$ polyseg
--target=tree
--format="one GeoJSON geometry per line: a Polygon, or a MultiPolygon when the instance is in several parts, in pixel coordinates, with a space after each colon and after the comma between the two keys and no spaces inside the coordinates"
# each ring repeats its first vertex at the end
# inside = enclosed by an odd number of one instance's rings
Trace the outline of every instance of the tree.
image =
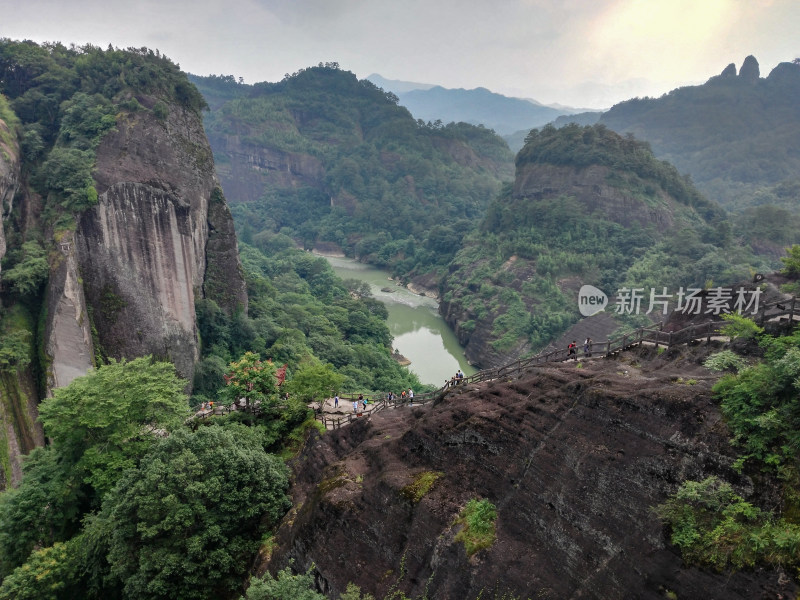
{"type": "Polygon", "coordinates": [[[333,366],[329,363],[324,364],[319,362],[307,361],[298,366],[295,370],[292,379],[285,384],[286,389],[290,392],[292,396],[308,402],[318,399],[328,397],[340,389],[344,383],[345,377],[335,372],[333,366]]]}
{"type": "Polygon", "coordinates": [[[57,542],[52,546],[36,550],[25,564],[3,579],[0,588],[0,598],[19,600],[57,600],[61,598],[73,598],[82,596],[75,579],[76,571],[75,559],[78,537],[68,542],[57,542]]]}
{"type": "Polygon", "coordinates": [[[3,272],[3,280],[9,284],[15,292],[21,296],[27,296],[36,294],[48,277],[49,269],[45,251],[39,243],[34,241],[28,241],[23,244],[21,250],[21,260],[11,268],[3,272]]]}
{"type": "Polygon", "coordinates": [[[49,547],[57,542],[66,540],[78,530],[81,509],[87,499],[79,478],[70,469],[65,467],[53,447],[35,448],[25,459],[23,464],[24,476],[18,488],[9,489],[0,496],[0,574],[7,574],[13,569],[25,563],[34,547],[49,547]]]}
{"type": "Polygon", "coordinates": [[[781,257],[781,261],[784,263],[784,267],[781,272],[784,274],[791,276],[800,276],[800,244],[795,244],[787,249],[787,256],[781,257]]]}
{"type": "Polygon", "coordinates": [[[110,534],[108,557],[112,577],[123,585],[123,597],[134,599],[193,599],[226,597],[241,584],[266,529],[276,523],[289,507],[287,469],[280,459],[263,451],[258,432],[250,428],[230,425],[225,427],[203,427],[194,433],[182,429],[162,440],[138,467],[129,471],[105,500],[97,525],[110,534]]]}
{"type": "Polygon", "coordinates": [[[139,460],[151,449],[159,437],[181,425],[188,415],[188,403],[183,390],[186,383],[179,379],[171,363],[153,361],[152,357],[143,357],[130,361],[114,361],[72,381],[68,386],[56,389],[52,398],[45,399],[39,407],[40,419],[48,436],[61,457],[101,496],[112,488],[123,471],[137,465],[139,460]]]}
{"type": "Polygon", "coordinates": [[[247,352],[239,360],[229,364],[230,372],[224,378],[226,386],[223,391],[223,396],[227,404],[232,404],[243,398],[247,406],[258,403],[264,405],[277,399],[277,391],[276,368],[270,361],[261,361],[256,353],[247,352]]]}
{"type": "Polygon", "coordinates": [[[239,600],[325,600],[325,596],[315,591],[314,586],[314,579],[309,568],[309,572],[293,575],[290,568],[286,567],[274,577],[269,573],[260,578],[253,579],[245,596],[239,600]]]}

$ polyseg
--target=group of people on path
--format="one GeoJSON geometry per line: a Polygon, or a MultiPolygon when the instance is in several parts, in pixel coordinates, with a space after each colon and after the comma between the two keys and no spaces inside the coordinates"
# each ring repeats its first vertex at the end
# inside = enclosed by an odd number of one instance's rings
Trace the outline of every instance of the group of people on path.
{"type": "MultiPolygon", "coordinates": [[[[583,343],[583,354],[584,358],[590,358],[592,353],[592,348],[593,340],[588,336],[583,343]]],[[[577,360],[577,350],[578,346],[574,339],[567,347],[568,351],[567,360],[577,360]]]]}
{"type": "MultiPolygon", "coordinates": [[[[369,400],[365,398],[363,394],[359,394],[358,398],[353,401],[353,413],[358,414],[360,408],[366,411],[369,401],[369,400]]],[[[407,392],[404,388],[399,396],[402,401],[409,399],[411,405],[413,405],[414,393],[412,388],[408,388],[407,392]]],[[[390,403],[399,397],[394,393],[390,391],[387,395],[387,399],[390,403]]],[[[338,408],[340,399],[337,393],[335,394],[333,399],[334,403],[334,408],[338,408]]]]}
{"type": "Polygon", "coordinates": [[[445,380],[445,386],[453,386],[461,383],[465,376],[463,372],[459,369],[455,375],[449,381],[445,380]]]}

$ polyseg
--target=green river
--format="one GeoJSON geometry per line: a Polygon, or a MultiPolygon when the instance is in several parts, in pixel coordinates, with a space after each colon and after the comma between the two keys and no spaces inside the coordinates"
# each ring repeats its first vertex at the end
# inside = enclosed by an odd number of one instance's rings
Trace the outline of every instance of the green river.
{"type": "Polygon", "coordinates": [[[344,279],[357,279],[369,284],[374,298],[384,303],[388,310],[388,326],[394,339],[393,346],[412,363],[407,367],[417,375],[422,383],[440,386],[454,375],[459,368],[468,376],[477,370],[468,363],[456,336],[438,313],[438,303],[433,299],[415,294],[391,281],[387,272],[346,258],[326,257],[338,276],[344,279]],[[393,291],[381,291],[387,288],[393,291]]]}

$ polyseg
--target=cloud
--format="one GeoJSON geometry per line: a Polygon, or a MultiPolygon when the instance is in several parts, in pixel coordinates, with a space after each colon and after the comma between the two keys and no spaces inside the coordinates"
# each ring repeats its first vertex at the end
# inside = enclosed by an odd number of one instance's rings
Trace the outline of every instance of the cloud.
{"type": "Polygon", "coordinates": [[[486,87],[495,91],[555,102],[586,105],[621,100],[628,94],[658,93],[718,74],[730,61],[739,65],[747,54],[756,55],[764,74],[778,62],[800,55],[796,32],[800,27],[796,0],[519,0],[292,0],[102,0],[0,0],[0,35],[20,39],[158,48],[186,69],[197,74],[220,73],[244,76],[248,82],[280,80],[284,74],[321,62],[336,61],[362,78],[376,71],[387,78],[427,82],[452,87],[486,87]]]}

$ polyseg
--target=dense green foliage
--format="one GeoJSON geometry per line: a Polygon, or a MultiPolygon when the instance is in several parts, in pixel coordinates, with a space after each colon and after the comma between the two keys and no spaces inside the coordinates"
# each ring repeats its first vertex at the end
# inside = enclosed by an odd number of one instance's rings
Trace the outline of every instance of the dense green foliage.
{"type": "Polygon", "coordinates": [[[287,364],[287,390],[305,398],[318,397],[324,392],[329,395],[336,391],[377,392],[409,388],[424,389],[415,375],[397,363],[390,355],[391,338],[386,323],[387,312],[384,305],[365,294],[361,285],[339,281],[327,261],[296,249],[291,239],[281,234],[263,232],[254,238],[255,247],[241,244],[241,256],[248,285],[249,315],[238,314],[228,317],[211,301],[198,302],[198,323],[203,344],[203,358],[199,364],[195,378],[195,394],[213,400],[223,385],[223,376],[229,372],[227,365],[249,350],[259,355],[262,360],[271,359],[276,366],[287,364]]]}
{"type": "Polygon", "coordinates": [[[496,507],[487,499],[470,499],[455,521],[462,527],[453,540],[464,544],[467,556],[471,556],[480,550],[490,547],[494,543],[496,536],[496,530],[495,523],[497,519],[496,507]]]}
{"type": "Polygon", "coordinates": [[[734,373],[726,374],[713,388],[732,434],[732,443],[742,451],[734,466],[740,469],[747,468],[771,479],[777,478],[782,495],[780,517],[747,501],[735,492],[729,484],[712,477],[700,482],[687,480],[658,510],[659,515],[670,528],[672,542],[680,548],[686,561],[710,565],[720,570],[750,568],[760,563],[795,568],[800,567],[800,525],[798,521],[798,474],[800,470],[797,450],[800,438],[800,329],[791,335],[777,338],[760,334],[759,343],[764,352],[763,361],[751,366],[728,350],[711,356],[705,365],[716,370],[734,369],[734,373]]]}
{"type": "Polygon", "coordinates": [[[673,496],[658,508],[658,514],[671,530],[671,542],[680,548],[686,562],[711,566],[719,570],[752,568],[759,564],[787,567],[797,567],[800,563],[800,525],[773,516],[748,502],[734,492],[731,486],[715,477],[710,477],[701,482],[685,481],[673,496]]]}
{"type": "Polygon", "coordinates": [[[264,535],[291,504],[285,494],[289,477],[282,460],[266,453],[266,446],[281,447],[280,436],[306,418],[306,408],[283,417],[271,426],[256,424],[246,426],[229,417],[193,431],[187,426],[188,407],[173,366],[144,358],[105,365],[61,389],[41,404],[41,420],[52,445],[34,450],[25,461],[21,486],[0,495],[0,563],[4,580],[0,589],[0,598],[86,598],[217,598],[237,590],[264,535]]]}
{"type": "Polygon", "coordinates": [[[673,168],[654,159],[646,145],[621,136],[602,126],[584,127],[573,125],[558,129],[546,127],[540,132],[531,132],[516,162],[523,169],[527,164],[564,166],[579,170],[593,164],[609,168],[604,182],[634,209],[662,211],[672,226],[625,224],[629,211],[616,209],[612,200],[607,210],[598,199],[596,207],[566,192],[533,197],[515,193],[506,185],[496,200],[491,203],[478,233],[467,235],[445,281],[445,299],[467,315],[463,327],[482,325],[491,331],[494,349],[502,353],[525,345],[538,350],[580,318],[574,296],[563,292],[560,283],[571,278],[597,286],[610,295],[624,286],[658,290],[688,286],[703,287],[711,280],[717,286],[750,278],[750,264],[760,264],[747,249],[737,245],[720,210],[704,199],[673,168]]]}
{"type": "Polygon", "coordinates": [[[763,204],[774,204],[789,208],[796,213],[800,190],[797,174],[800,170],[800,156],[792,150],[800,143],[800,121],[795,100],[800,94],[800,63],[780,63],[766,78],[733,75],[713,77],[703,85],[679,88],[659,98],[637,98],[620,103],[602,115],[600,122],[621,133],[628,132],[650,143],[656,156],[675,165],[680,172],[689,174],[705,194],[728,208],[737,209],[763,204]]]}
{"type": "Polygon", "coordinates": [[[721,400],[721,406],[732,432],[734,441],[742,450],[743,454],[739,462],[752,461],[773,467],[799,469],[797,448],[800,443],[800,363],[800,331],[796,331],[793,335],[777,338],[762,336],[760,343],[765,353],[764,360],[759,364],[740,370],[738,374],[725,376],[715,385],[714,390],[721,400]]]}
{"type": "Polygon", "coordinates": [[[267,573],[261,578],[252,579],[246,595],[239,600],[325,600],[325,596],[315,591],[314,580],[312,573],[292,574],[291,569],[288,567],[280,571],[275,578],[267,573]]]}
{"type": "Polygon", "coordinates": [[[397,106],[397,98],[339,68],[334,63],[305,69],[278,82],[246,86],[226,77],[194,78],[201,91],[221,106],[206,117],[205,124],[223,178],[232,159],[225,149],[225,138],[235,136],[250,147],[299,158],[312,172],[318,164],[325,176],[308,174],[289,186],[276,175],[257,201],[236,205],[241,199],[227,191],[244,241],[258,231],[284,232],[311,245],[320,240],[338,243],[347,253],[402,274],[442,267],[452,257],[469,222],[480,217],[499,186],[500,178],[511,176],[511,154],[504,142],[487,129],[464,124],[421,123],[414,120],[405,108],[397,106]]]}
{"type": "Polygon", "coordinates": [[[126,469],[134,467],[156,443],[159,435],[182,425],[188,413],[182,384],[170,363],[153,363],[148,356],[137,360],[113,363],[74,380],[69,386],[57,389],[53,397],[45,399],[39,407],[40,418],[53,445],[33,451],[25,463],[25,475],[20,486],[0,496],[0,554],[4,571],[20,565],[35,546],[48,546],[57,541],[64,541],[78,530],[80,517],[90,508],[99,506],[102,496],[112,488],[126,469]]]}
{"type": "Polygon", "coordinates": [[[52,398],[46,398],[39,406],[40,420],[62,459],[72,462],[72,474],[92,486],[99,496],[109,491],[123,471],[136,465],[154,444],[158,435],[181,426],[188,414],[183,382],[177,376],[171,363],[153,363],[148,356],[130,361],[112,362],[74,380],[69,386],[56,389],[52,398]]]}
{"type": "Polygon", "coordinates": [[[200,428],[196,433],[181,430],[161,441],[136,469],[129,470],[112,492],[104,498],[103,509],[90,527],[100,527],[108,536],[108,559],[112,578],[122,582],[124,598],[207,598],[220,597],[238,588],[260,543],[262,534],[280,518],[291,504],[285,494],[288,484],[287,469],[279,458],[265,454],[255,429],[229,426],[200,428]]]}
{"type": "Polygon", "coordinates": [[[796,277],[800,277],[800,244],[794,244],[793,246],[787,249],[787,256],[780,258],[784,265],[782,272],[783,273],[789,276],[796,277]]]}

